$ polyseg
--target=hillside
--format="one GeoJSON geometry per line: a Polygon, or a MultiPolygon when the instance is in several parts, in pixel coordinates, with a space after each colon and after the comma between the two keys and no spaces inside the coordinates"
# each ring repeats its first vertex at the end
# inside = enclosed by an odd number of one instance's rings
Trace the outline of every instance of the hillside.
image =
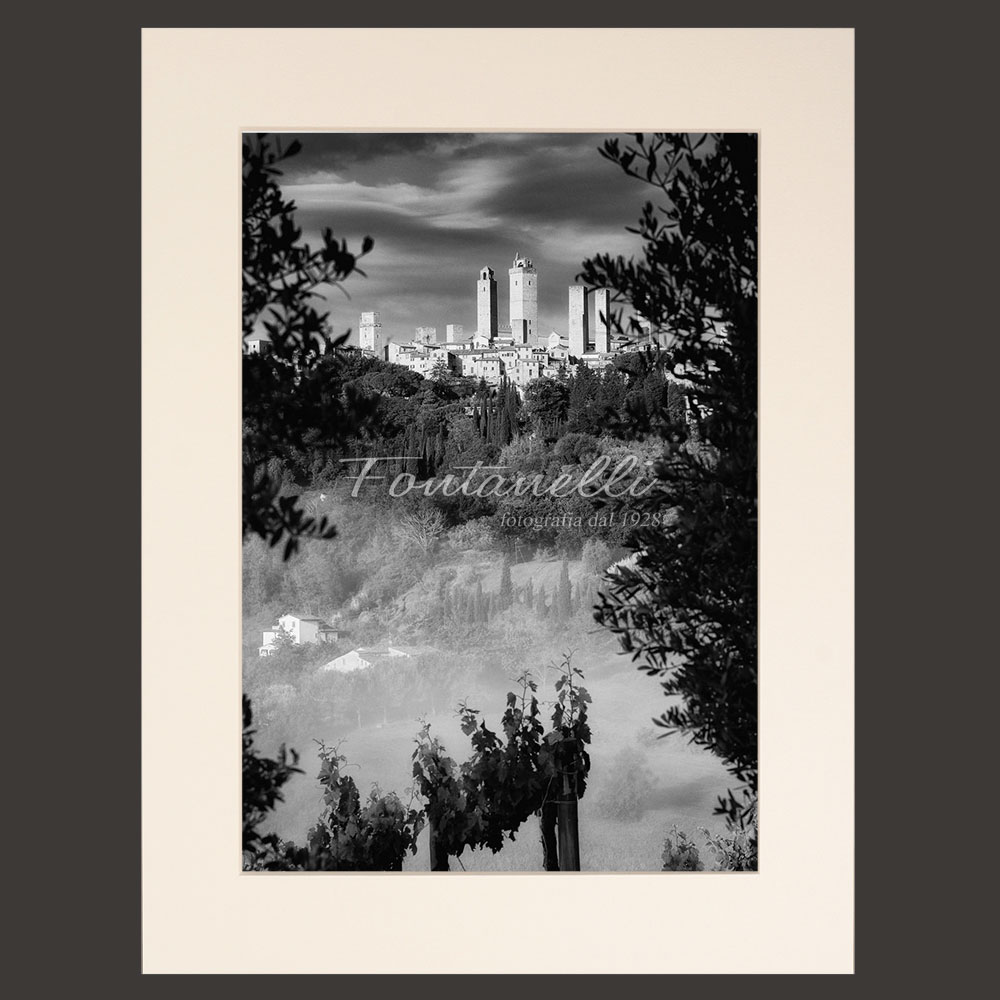
{"type": "MultiPolygon", "coordinates": [[[[458,558],[441,562],[428,571],[421,580],[399,598],[400,606],[410,607],[426,598],[427,594],[436,592],[442,578],[453,584],[471,586],[480,583],[485,594],[499,593],[503,558],[496,552],[467,552],[458,558]]],[[[558,585],[563,560],[557,558],[535,559],[510,564],[511,580],[515,592],[531,583],[536,592],[542,586],[551,594],[558,585]]],[[[567,560],[570,583],[576,585],[586,574],[582,560],[567,560]]]]}

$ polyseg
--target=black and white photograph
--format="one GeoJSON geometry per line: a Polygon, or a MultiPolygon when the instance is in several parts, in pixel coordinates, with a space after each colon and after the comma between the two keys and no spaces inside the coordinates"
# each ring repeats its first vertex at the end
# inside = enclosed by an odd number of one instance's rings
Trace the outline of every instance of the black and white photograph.
{"type": "Polygon", "coordinates": [[[242,870],[246,872],[758,872],[758,137],[754,132],[314,132],[242,133],[242,870]]]}

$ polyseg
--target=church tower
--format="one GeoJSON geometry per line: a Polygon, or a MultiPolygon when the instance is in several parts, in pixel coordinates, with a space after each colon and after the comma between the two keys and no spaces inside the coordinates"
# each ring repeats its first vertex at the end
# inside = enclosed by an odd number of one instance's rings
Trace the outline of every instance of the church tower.
{"type": "Polygon", "coordinates": [[[491,342],[496,339],[498,331],[497,285],[493,270],[487,266],[481,269],[477,283],[478,324],[477,329],[478,335],[488,337],[491,342]]]}
{"type": "Polygon", "coordinates": [[[538,300],[537,273],[530,259],[516,255],[509,271],[510,286],[509,290],[510,302],[509,316],[512,327],[516,327],[515,320],[527,320],[527,343],[536,343],[538,315],[538,300]]]}

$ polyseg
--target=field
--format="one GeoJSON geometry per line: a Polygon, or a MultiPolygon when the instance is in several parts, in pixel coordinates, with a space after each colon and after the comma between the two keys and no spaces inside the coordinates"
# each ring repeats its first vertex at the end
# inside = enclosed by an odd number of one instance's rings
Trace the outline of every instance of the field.
{"type": "MultiPolygon", "coordinates": [[[[655,741],[650,719],[668,705],[655,680],[638,672],[624,657],[612,655],[587,671],[586,685],[592,696],[591,717],[593,736],[590,787],[580,803],[581,868],[590,871],[658,871],[664,837],[673,823],[693,834],[700,826],[719,832],[724,826],[711,812],[717,798],[729,787],[728,775],[715,757],[673,735],[655,741]],[[645,815],[632,822],[602,815],[599,807],[611,760],[625,747],[633,747],[643,756],[654,780],[645,815]]],[[[311,734],[331,744],[341,740],[341,750],[348,758],[349,770],[364,795],[374,782],[384,791],[395,790],[406,802],[411,782],[411,756],[419,722],[415,719],[360,729],[347,734],[311,734]]],[[[286,788],[286,801],[276,809],[272,828],[283,837],[301,843],[321,810],[321,790],[314,778],[319,765],[307,740],[289,740],[299,750],[305,775],[296,776],[286,788]]],[[[534,871],[542,868],[537,821],[532,817],[500,853],[467,852],[451,867],[471,871],[534,871]]],[[[440,713],[429,721],[455,760],[464,759],[470,746],[452,714],[440,713]]],[[[427,832],[421,834],[417,856],[407,858],[406,870],[428,871],[427,832]]],[[[497,712],[484,712],[490,726],[497,724],[497,712]]],[[[551,683],[544,681],[539,694],[545,695],[551,683]]]]}

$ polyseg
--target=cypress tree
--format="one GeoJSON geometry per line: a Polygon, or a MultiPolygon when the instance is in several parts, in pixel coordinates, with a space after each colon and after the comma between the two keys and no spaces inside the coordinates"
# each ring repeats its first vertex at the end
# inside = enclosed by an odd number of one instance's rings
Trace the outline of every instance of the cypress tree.
{"type": "Polygon", "coordinates": [[[505,406],[500,412],[498,432],[499,444],[506,445],[511,439],[511,429],[509,415],[505,406]]]}
{"type": "Polygon", "coordinates": [[[435,444],[435,440],[431,438],[425,429],[423,433],[423,452],[425,475],[429,476],[433,474],[434,468],[435,444]]]}
{"type": "Polygon", "coordinates": [[[555,601],[557,616],[560,621],[566,621],[572,614],[571,587],[568,570],[568,562],[564,559],[561,566],[559,582],[555,601]]]}
{"type": "Polygon", "coordinates": [[[444,466],[446,461],[446,431],[443,425],[439,430],[437,437],[434,460],[434,471],[436,472],[444,466]]]}
{"type": "Polygon", "coordinates": [[[539,618],[546,618],[548,610],[546,596],[546,592],[544,584],[540,584],[537,594],[535,609],[539,618]]]}
{"type": "Polygon", "coordinates": [[[412,425],[407,429],[405,453],[407,457],[405,461],[405,472],[419,476],[419,458],[418,441],[415,427],[412,425]]]}
{"type": "Polygon", "coordinates": [[[504,610],[510,607],[513,602],[513,589],[509,559],[505,556],[503,561],[500,579],[499,590],[499,607],[504,610]]]}

